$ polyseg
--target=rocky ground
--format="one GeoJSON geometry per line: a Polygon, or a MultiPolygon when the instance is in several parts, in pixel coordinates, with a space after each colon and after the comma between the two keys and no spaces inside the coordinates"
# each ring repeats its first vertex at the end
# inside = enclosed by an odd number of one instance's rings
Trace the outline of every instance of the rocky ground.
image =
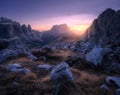
{"type": "Polygon", "coordinates": [[[120,95],[120,10],[116,11],[109,8],[99,15],[97,19],[94,20],[92,24],[85,33],[82,38],[76,37],[71,38],[71,35],[66,35],[70,32],[66,24],[60,25],[56,25],[49,31],[44,32],[41,39],[41,33],[32,30],[30,26],[21,25],[14,21],[4,18],[0,18],[0,77],[0,95],[120,95]],[[64,36],[65,30],[66,32],[64,36]]]}
{"type": "MultiPolygon", "coordinates": [[[[54,52],[48,51],[45,53],[46,59],[39,59],[35,61],[31,61],[33,60],[27,58],[23,55],[18,56],[16,57],[8,58],[7,61],[4,61],[4,65],[0,65],[0,73],[1,71],[0,78],[0,95],[13,95],[11,94],[18,95],[114,95],[116,90],[118,87],[115,85],[107,84],[106,78],[109,76],[113,76],[113,74],[108,74],[104,72],[100,69],[92,67],[89,62],[88,62],[81,58],[76,56],[81,55],[77,53],[69,51],[70,50],[64,50],[60,49],[62,50],[55,50],[54,52]],[[28,72],[27,70],[21,71],[17,71],[17,69],[23,69],[22,68],[30,70],[28,72]],[[61,74],[62,75],[58,76],[58,78],[54,80],[57,76],[54,76],[57,71],[57,75],[61,74]],[[60,82],[59,83],[59,84],[53,82],[58,81],[60,82]],[[69,65],[67,68],[66,65],[67,62],[69,65]],[[62,68],[62,70],[57,70],[60,68],[62,68]],[[69,76],[73,78],[70,80],[69,76]],[[60,80],[59,80],[61,76],[62,81],[60,80]],[[58,94],[53,94],[54,92],[58,94]],[[53,75],[51,74],[53,71],[53,75]],[[69,62],[73,61],[72,62],[72,63],[69,62]],[[66,67],[66,69],[63,68],[66,67]],[[17,64],[16,66],[14,65],[17,64]],[[14,68],[15,70],[12,69],[14,68]],[[57,68],[58,65],[58,69],[57,68]]],[[[35,52],[37,51],[33,49],[32,54],[38,58],[38,54],[39,56],[43,55],[43,52],[35,52]]],[[[118,94],[117,94],[115,95],[120,95],[118,94]]]]}

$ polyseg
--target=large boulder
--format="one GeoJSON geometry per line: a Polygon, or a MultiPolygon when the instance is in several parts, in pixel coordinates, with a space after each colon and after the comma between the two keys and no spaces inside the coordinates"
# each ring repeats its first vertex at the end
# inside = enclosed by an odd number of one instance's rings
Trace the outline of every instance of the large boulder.
{"type": "Polygon", "coordinates": [[[73,80],[72,73],[69,68],[69,66],[66,62],[62,62],[54,68],[51,72],[50,76],[51,80],[55,83],[58,83],[64,81],[63,79],[64,79],[72,81],[73,80]]]}
{"type": "Polygon", "coordinates": [[[71,88],[75,86],[73,82],[73,78],[72,73],[70,70],[69,66],[66,62],[62,62],[54,68],[51,72],[50,74],[50,78],[53,84],[53,92],[51,92],[55,95],[68,95],[69,94],[71,90],[68,88],[71,88]]]}
{"type": "Polygon", "coordinates": [[[93,63],[94,67],[95,66],[101,65],[101,63],[103,59],[104,55],[112,51],[110,50],[112,49],[106,48],[95,48],[97,47],[93,48],[89,53],[87,53],[85,57],[86,57],[86,60],[92,63],[93,63]]]}
{"type": "Polygon", "coordinates": [[[115,91],[115,95],[120,95],[120,88],[115,91]]]}

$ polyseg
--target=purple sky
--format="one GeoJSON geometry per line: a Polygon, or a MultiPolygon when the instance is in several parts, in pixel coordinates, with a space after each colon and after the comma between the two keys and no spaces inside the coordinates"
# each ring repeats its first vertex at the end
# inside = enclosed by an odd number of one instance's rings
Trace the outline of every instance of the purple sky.
{"type": "Polygon", "coordinates": [[[82,25],[91,23],[93,19],[94,19],[103,11],[107,8],[112,8],[117,10],[120,9],[120,0],[0,0],[0,16],[9,18],[17,21],[21,23],[30,24],[34,27],[32,28],[40,28],[38,27],[46,28],[51,26],[55,24],[65,23],[71,26],[74,24],[75,25],[82,25]]]}

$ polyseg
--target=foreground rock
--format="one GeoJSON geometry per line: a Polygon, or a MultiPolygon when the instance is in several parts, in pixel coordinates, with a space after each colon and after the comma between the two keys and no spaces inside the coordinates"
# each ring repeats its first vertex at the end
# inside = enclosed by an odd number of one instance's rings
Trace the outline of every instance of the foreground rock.
{"type": "Polygon", "coordinates": [[[12,49],[5,49],[0,51],[0,63],[1,63],[11,57],[16,57],[21,54],[25,55],[26,57],[30,59],[35,61],[36,60],[38,59],[30,53],[30,52],[23,48],[16,48],[18,49],[14,48],[12,49]]]}
{"type": "Polygon", "coordinates": [[[114,76],[112,77],[110,76],[106,78],[106,83],[110,85],[114,85],[120,88],[120,77],[116,77],[114,76]]]}
{"type": "Polygon", "coordinates": [[[96,67],[101,65],[104,55],[112,51],[110,50],[112,49],[106,48],[93,48],[90,52],[86,54],[86,60],[93,63],[94,67],[95,65],[96,67]]]}
{"type": "Polygon", "coordinates": [[[53,95],[68,95],[70,91],[69,92],[70,89],[69,88],[71,88],[73,85],[74,87],[73,80],[72,72],[71,72],[68,64],[64,62],[63,62],[61,63],[57,66],[51,71],[50,78],[53,84],[53,95]],[[69,87],[68,89],[67,85],[69,85],[69,87]]]}
{"type": "Polygon", "coordinates": [[[22,68],[20,64],[18,63],[14,63],[16,64],[8,64],[6,67],[7,70],[17,73],[20,73],[27,74],[31,72],[32,71],[26,68],[22,68]]]}
{"type": "Polygon", "coordinates": [[[115,93],[117,93],[114,95],[120,95],[120,88],[118,89],[117,89],[115,93]]]}

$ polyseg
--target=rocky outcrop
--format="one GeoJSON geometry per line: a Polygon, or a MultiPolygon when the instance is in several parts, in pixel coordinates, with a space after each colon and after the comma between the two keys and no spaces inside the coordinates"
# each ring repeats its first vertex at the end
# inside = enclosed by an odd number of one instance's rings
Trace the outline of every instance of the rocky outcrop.
{"type": "Polygon", "coordinates": [[[16,38],[19,40],[17,40],[15,39],[16,43],[18,41],[18,44],[21,40],[22,43],[20,44],[28,44],[25,46],[30,45],[34,45],[32,44],[40,45],[41,39],[40,41],[40,36],[38,40],[38,37],[35,37],[39,35],[34,31],[32,30],[30,25],[26,26],[27,25],[19,25],[21,24],[15,21],[13,21],[9,19],[1,17],[0,20],[0,39],[5,39],[9,41],[9,43],[12,43],[11,40],[12,39],[12,42],[15,37],[16,38]]]}
{"type": "Polygon", "coordinates": [[[113,44],[118,43],[116,44],[120,43],[120,10],[116,11],[109,8],[110,9],[106,9],[103,13],[100,14],[98,18],[94,20],[92,24],[88,29],[85,36],[85,42],[88,42],[86,41],[93,43],[93,44],[99,46],[103,46],[104,48],[104,46],[113,44]]]}
{"type": "Polygon", "coordinates": [[[12,57],[16,57],[21,54],[26,56],[28,58],[34,61],[37,60],[37,59],[38,58],[33,55],[23,47],[24,48],[20,48],[14,49],[16,48],[10,49],[5,49],[0,51],[0,63],[2,63],[8,59],[12,57]]]}

